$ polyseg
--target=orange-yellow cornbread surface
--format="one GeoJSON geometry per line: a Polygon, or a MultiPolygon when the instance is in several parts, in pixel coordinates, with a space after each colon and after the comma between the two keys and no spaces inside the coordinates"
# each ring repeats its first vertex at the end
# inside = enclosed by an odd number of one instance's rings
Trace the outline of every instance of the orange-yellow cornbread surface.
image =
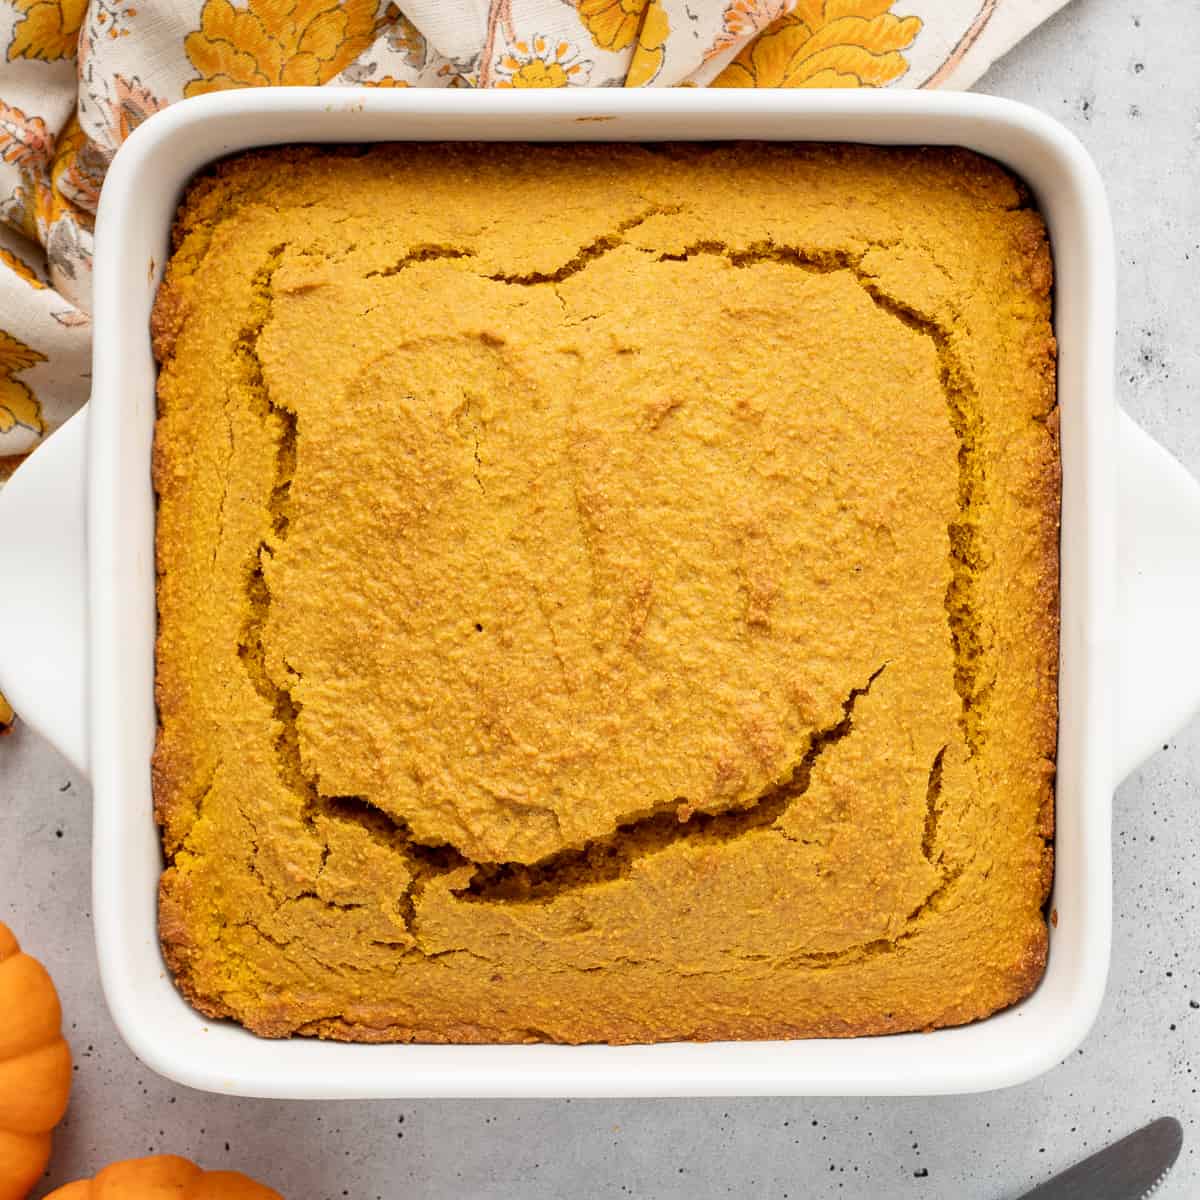
{"type": "Polygon", "coordinates": [[[408,146],[355,150],[278,149],[230,160],[191,187],[156,308],[160,734],[153,777],[168,864],[161,885],[162,944],[179,985],[196,1007],[271,1036],[299,1033],[369,1041],[627,1041],[871,1034],[967,1022],[1013,1002],[1034,987],[1045,961],[1056,718],[1058,465],[1048,247],[1042,223],[1007,173],[968,152],[817,147],[408,146]]]}

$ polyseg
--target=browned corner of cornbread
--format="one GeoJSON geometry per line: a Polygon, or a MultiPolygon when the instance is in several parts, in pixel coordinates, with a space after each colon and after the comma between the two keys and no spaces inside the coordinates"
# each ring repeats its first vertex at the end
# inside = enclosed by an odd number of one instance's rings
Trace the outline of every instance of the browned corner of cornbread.
{"type": "Polygon", "coordinates": [[[1050,251],[1044,227],[1019,182],[968,151],[751,144],[701,147],[416,145],[260,151],[221,163],[186,195],[151,330],[161,366],[154,471],[158,497],[158,739],[152,777],[166,855],[159,921],[167,964],[192,1004],[261,1033],[378,1042],[618,1042],[865,1035],[965,1023],[1017,1001],[1037,984],[1046,960],[1057,710],[1059,465],[1050,251]]]}

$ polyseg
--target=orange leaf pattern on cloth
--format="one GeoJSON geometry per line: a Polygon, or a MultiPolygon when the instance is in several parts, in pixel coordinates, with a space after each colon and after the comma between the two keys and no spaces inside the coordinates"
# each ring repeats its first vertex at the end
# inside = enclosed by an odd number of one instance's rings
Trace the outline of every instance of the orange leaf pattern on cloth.
{"type": "Polygon", "coordinates": [[[23,382],[15,378],[16,374],[44,361],[46,357],[7,332],[0,330],[0,433],[5,433],[19,425],[38,433],[43,431],[40,405],[30,388],[23,382]]]}
{"type": "Polygon", "coordinates": [[[113,76],[113,84],[109,101],[110,137],[116,145],[122,143],[142,122],[165,106],[165,102],[152,94],[136,77],[129,78],[119,73],[113,76]]]}
{"type": "Polygon", "coordinates": [[[60,193],[64,202],[74,210],[80,222],[90,228],[92,215],[96,212],[106,162],[93,143],[84,134],[74,115],[60,135],[51,172],[52,183],[60,193]]]}
{"type": "Polygon", "coordinates": [[[793,12],[779,18],[764,33],[742,49],[730,65],[714,80],[713,87],[827,87],[854,88],[889,84],[903,75],[909,66],[900,51],[909,47],[923,28],[918,17],[900,17],[889,12],[893,0],[800,0],[793,12]]]}
{"type": "Polygon", "coordinates": [[[670,32],[669,19],[659,0],[650,0],[645,10],[628,73],[625,82],[625,87],[641,87],[652,83],[661,71],[665,56],[665,48],[670,32]]]}
{"type": "Polygon", "coordinates": [[[722,30],[705,57],[711,59],[726,50],[745,45],[753,35],[765,29],[788,12],[791,6],[791,0],[734,0],[723,13],[722,30]]]}
{"type": "Polygon", "coordinates": [[[29,117],[20,109],[7,104],[0,98],[0,161],[20,167],[32,167],[47,162],[53,150],[54,140],[42,119],[35,116],[29,117]]]}
{"type": "Polygon", "coordinates": [[[206,0],[202,11],[200,29],[185,38],[186,55],[200,75],[186,84],[183,94],[190,96],[233,87],[276,85],[316,85],[326,83],[353,62],[375,39],[377,5],[374,0],[253,0],[244,8],[237,8],[228,0],[206,0]]]}
{"type": "Polygon", "coordinates": [[[19,257],[16,253],[0,247],[0,261],[33,288],[40,290],[45,289],[47,285],[42,280],[35,269],[19,257]]]}
{"type": "Polygon", "coordinates": [[[417,27],[399,11],[395,4],[389,4],[385,13],[387,25],[386,39],[388,47],[394,52],[402,55],[408,67],[419,70],[425,65],[428,55],[428,48],[426,40],[417,27]]]}
{"type": "Polygon", "coordinates": [[[11,0],[15,8],[25,15],[15,26],[13,39],[8,47],[7,58],[11,61],[23,58],[50,61],[74,57],[80,29],[87,7],[87,0],[11,0]]]}
{"type": "Polygon", "coordinates": [[[99,193],[99,180],[88,180],[78,166],[78,159],[88,143],[76,119],[72,117],[59,135],[49,170],[45,217],[51,223],[66,214],[90,227],[99,193]],[[71,192],[88,204],[79,203],[64,189],[69,179],[71,192]]]}

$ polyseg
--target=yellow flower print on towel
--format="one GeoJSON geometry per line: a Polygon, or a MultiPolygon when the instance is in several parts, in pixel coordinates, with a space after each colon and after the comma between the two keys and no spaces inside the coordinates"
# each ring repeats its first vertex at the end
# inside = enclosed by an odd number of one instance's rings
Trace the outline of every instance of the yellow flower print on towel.
{"type": "Polygon", "coordinates": [[[44,431],[40,405],[30,389],[14,377],[17,373],[45,360],[45,356],[10,334],[0,330],[0,433],[6,433],[19,425],[41,435],[44,431]]]}
{"type": "Polygon", "coordinates": [[[580,19],[589,32],[597,47],[611,51],[621,51],[631,45],[637,37],[642,23],[643,15],[649,0],[575,0],[580,19]]]}
{"type": "Polygon", "coordinates": [[[87,0],[12,0],[12,5],[24,15],[15,25],[12,40],[7,49],[7,60],[28,59],[51,61],[75,57],[81,25],[87,9],[87,0]]]}
{"type": "Polygon", "coordinates": [[[36,290],[44,290],[47,286],[35,269],[12,252],[0,246],[0,262],[36,290]]]}
{"type": "Polygon", "coordinates": [[[227,0],[206,0],[201,15],[201,28],[186,37],[184,50],[200,77],[187,82],[183,93],[188,96],[243,86],[324,84],[342,71],[370,46],[376,32],[377,0],[250,0],[248,5],[237,9],[227,0]]]}
{"type": "Polygon", "coordinates": [[[538,34],[527,40],[515,40],[496,62],[494,86],[498,88],[558,88],[587,83],[593,63],[581,59],[578,47],[563,39],[555,39],[538,34]]]}
{"type": "Polygon", "coordinates": [[[669,19],[659,0],[649,0],[625,82],[625,87],[640,87],[651,83],[661,70],[665,54],[665,46],[670,33],[669,19]]]}
{"type": "Polygon", "coordinates": [[[919,17],[899,17],[890,11],[896,0],[799,0],[793,11],[778,20],[744,48],[712,84],[717,87],[830,87],[853,88],[886,85],[904,74],[908,65],[900,51],[909,47],[923,26],[919,17]]]}

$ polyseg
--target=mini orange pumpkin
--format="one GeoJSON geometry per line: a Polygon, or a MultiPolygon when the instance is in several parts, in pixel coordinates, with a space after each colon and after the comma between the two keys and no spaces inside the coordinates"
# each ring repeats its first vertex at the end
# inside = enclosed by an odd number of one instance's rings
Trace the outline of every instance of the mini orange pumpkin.
{"type": "Polygon", "coordinates": [[[0,1200],[23,1200],[39,1178],[50,1156],[51,1131],[65,1113],[71,1084],[71,1053],[61,1034],[61,1006],[52,979],[40,963],[23,952],[11,930],[0,921],[0,1200]]]}
{"type": "Polygon", "coordinates": [[[284,1200],[280,1194],[238,1172],[226,1171],[205,1171],[187,1159],[172,1155],[159,1155],[124,1161],[110,1165],[92,1179],[76,1181],[54,1191],[45,1200],[284,1200]]]}

